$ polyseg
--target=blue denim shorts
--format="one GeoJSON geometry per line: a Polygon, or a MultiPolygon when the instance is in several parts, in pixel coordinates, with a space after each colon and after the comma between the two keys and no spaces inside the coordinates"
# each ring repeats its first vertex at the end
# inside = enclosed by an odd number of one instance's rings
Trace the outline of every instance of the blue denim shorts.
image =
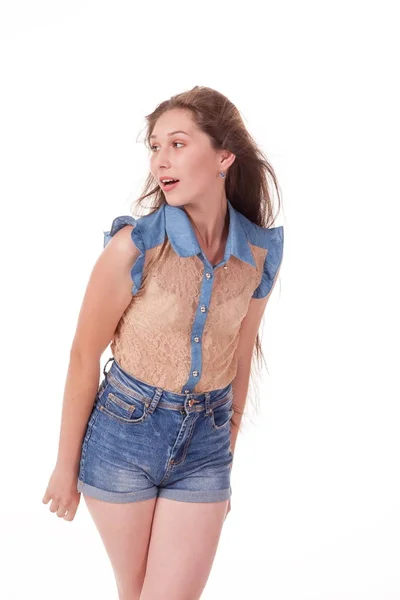
{"type": "Polygon", "coordinates": [[[202,393],[176,393],[148,384],[125,372],[112,356],[103,368],[104,378],[100,384],[82,443],[77,489],[78,491],[101,500],[118,503],[134,502],[158,496],[187,502],[215,502],[229,499],[232,491],[230,481],[233,456],[230,443],[230,420],[233,413],[233,392],[231,383],[224,388],[202,393]],[[105,368],[111,359],[112,365],[107,373],[105,368]]]}

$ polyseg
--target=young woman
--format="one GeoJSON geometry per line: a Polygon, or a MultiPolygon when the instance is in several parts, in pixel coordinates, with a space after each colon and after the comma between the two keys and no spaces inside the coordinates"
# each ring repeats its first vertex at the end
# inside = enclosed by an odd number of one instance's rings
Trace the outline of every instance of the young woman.
{"type": "Polygon", "coordinates": [[[269,297],[277,279],[283,252],[283,226],[273,227],[272,204],[266,178],[269,173],[277,187],[274,171],[245,128],[237,108],[224,96],[211,88],[197,87],[161,103],[147,118],[146,142],[151,149],[150,170],[140,202],[148,196],[153,200],[152,211],[136,219],[130,216],[116,216],[104,240],[104,249],[93,268],[81,308],[71,351],[65,388],[58,457],[43,500],[56,515],[72,522],[82,493],[113,567],[120,600],[183,600],[200,598],[211,569],[231,495],[230,477],[237,436],[245,404],[254,349],[261,350],[258,329],[269,297]],[[99,386],[100,358],[111,341],[112,355],[99,386]]]}

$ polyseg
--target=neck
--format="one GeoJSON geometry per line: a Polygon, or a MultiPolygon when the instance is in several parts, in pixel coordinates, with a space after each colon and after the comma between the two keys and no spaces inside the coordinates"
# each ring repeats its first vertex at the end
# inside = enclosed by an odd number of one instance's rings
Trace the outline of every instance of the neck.
{"type": "Polygon", "coordinates": [[[222,240],[226,237],[229,227],[229,213],[227,199],[225,195],[219,202],[196,205],[189,205],[183,206],[186,212],[195,229],[198,233],[205,247],[211,249],[218,247],[222,240]]]}

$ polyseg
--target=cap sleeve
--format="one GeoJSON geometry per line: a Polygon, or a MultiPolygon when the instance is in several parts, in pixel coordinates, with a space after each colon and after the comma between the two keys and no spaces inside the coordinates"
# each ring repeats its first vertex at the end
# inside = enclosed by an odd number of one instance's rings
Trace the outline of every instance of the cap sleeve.
{"type": "Polygon", "coordinates": [[[115,234],[123,227],[127,225],[134,225],[131,233],[131,237],[135,245],[141,253],[136,260],[131,270],[131,278],[133,283],[132,290],[133,295],[137,293],[141,286],[143,269],[145,260],[145,252],[146,250],[142,234],[140,230],[140,221],[128,215],[126,216],[118,216],[113,220],[110,231],[104,231],[104,237],[103,248],[105,248],[108,243],[115,234]]]}
{"type": "Polygon", "coordinates": [[[278,270],[281,264],[283,255],[284,235],[284,230],[283,226],[276,227],[265,229],[267,253],[265,258],[261,280],[258,286],[255,290],[252,297],[255,298],[265,298],[271,290],[278,270]]]}

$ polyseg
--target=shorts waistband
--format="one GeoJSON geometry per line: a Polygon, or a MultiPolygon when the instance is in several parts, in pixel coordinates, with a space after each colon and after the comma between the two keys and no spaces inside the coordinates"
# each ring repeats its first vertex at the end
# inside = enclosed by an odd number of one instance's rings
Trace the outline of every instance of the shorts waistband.
{"type": "Polygon", "coordinates": [[[223,388],[213,390],[199,393],[192,392],[188,393],[179,393],[168,390],[161,387],[155,386],[143,381],[124,370],[114,357],[110,357],[105,364],[103,369],[104,379],[101,385],[104,388],[108,382],[115,385],[121,389],[127,395],[140,400],[145,399],[151,412],[158,405],[174,410],[182,410],[184,408],[193,412],[204,411],[209,412],[211,408],[215,408],[233,398],[233,391],[231,383],[223,388]],[[110,369],[106,372],[106,367],[111,360],[112,362],[110,369]]]}

